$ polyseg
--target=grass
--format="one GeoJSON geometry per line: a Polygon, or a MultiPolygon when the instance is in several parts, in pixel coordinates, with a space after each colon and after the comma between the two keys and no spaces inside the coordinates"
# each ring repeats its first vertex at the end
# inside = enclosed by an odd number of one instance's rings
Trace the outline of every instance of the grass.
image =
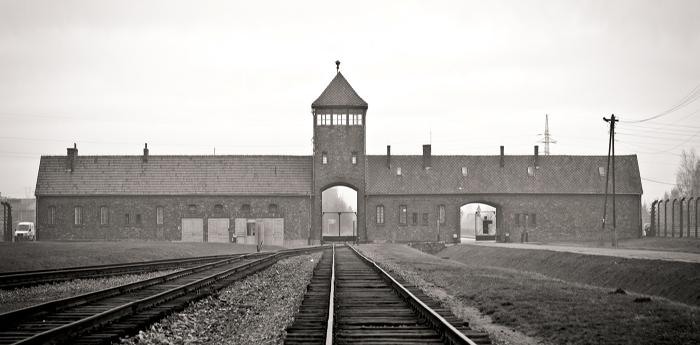
{"type": "MultiPolygon", "coordinates": [[[[255,245],[249,245],[218,243],[190,243],[146,241],[142,242],[41,242],[22,242],[16,243],[0,242],[0,272],[33,270],[94,265],[111,264],[152,260],[166,259],[251,252],[257,251],[255,245]]],[[[270,246],[265,246],[265,250],[275,250],[281,248],[270,246]]]]}
{"type": "Polygon", "coordinates": [[[700,264],[693,263],[653,260],[629,259],[609,256],[591,255],[554,251],[464,245],[450,247],[436,254],[439,257],[446,257],[453,260],[479,267],[498,267],[538,273],[554,278],[576,283],[587,284],[613,289],[620,288],[638,293],[660,296],[684,303],[700,306],[700,264]]]}
{"type": "MultiPolygon", "coordinates": [[[[413,275],[432,285],[445,291],[451,300],[469,306],[478,308],[481,313],[489,315],[495,323],[509,327],[527,335],[558,344],[699,344],[700,340],[699,308],[654,297],[649,302],[637,303],[635,299],[643,296],[631,294],[615,294],[609,289],[548,277],[542,274],[511,268],[484,266],[483,261],[498,260],[498,256],[509,256],[505,251],[488,253],[482,252],[480,260],[467,260],[463,263],[442,259],[401,245],[364,245],[361,249],[378,254],[381,262],[397,265],[402,268],[401,274],[410,281],[413,275]]],[[[569,253],[561,253],[565,255],[576,255],[569,253]]]]}
{"type": "MultiPolygon", "coordinates": [[[[664,251],[683,252],[700,254],[700,238],[688,237],[681,238],[657,237],[647,237],[639,239],[633,239],[619,240],[619,248],[664,251]]],[[[592,242],[566,243],[547,243],[550,244],[559,244],[573,246],[598,247],[611,248],[611,243],[606,240],[602,246],[596,241],[592,242]]]]}

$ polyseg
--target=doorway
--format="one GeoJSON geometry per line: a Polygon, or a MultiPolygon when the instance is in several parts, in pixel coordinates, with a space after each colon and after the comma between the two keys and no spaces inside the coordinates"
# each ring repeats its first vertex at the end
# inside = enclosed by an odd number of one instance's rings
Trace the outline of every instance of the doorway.
{"type": "Polygon", "coordinates": [[[332,239],[347,240],[355,239],[357,232],[357,191],[349,187],[343,186],[335,186],[327,189],[322,192],[322,234],[325,239],[334,240],[332,239]]]}
{"type": "Polygon", "coordinates": [[[460,225],[461,241],[490,240],[495,241],[497,232],[497,208],[493,206],[483,203],[469,203],[460,207],[460,225]]]}

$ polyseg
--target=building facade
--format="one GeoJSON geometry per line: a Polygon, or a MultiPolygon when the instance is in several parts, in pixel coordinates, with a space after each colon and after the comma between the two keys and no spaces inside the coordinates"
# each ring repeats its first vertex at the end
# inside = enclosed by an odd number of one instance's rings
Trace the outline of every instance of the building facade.
{"type": "MultiPolygon", "coordinates": [[[[607,170],[605,156],[540,156],[536,147],[530,156],[505,155],[503,146],[499,156],[433,156],[431,145],[424,145],[422,155],[392,155],[388,145],[386,155],[366,155],[367,105],[339,71],[312,106],[313,151],[311,156],[150,156],[146,146],[141,156],[79,156],[77,147],[69,148],[66,156],[42,156],[37,181],[37,232],[40,240],[105,240],[130,239],[215,242],[260,243],[290,247],[348,238],[324,233],[324,212],[336,213],[323,208],[322,193],[330,188],[341,186],[351,188],[357,195],[351,237],[370,242],[458,241],[467,233],[461,220],[468,205],[480,204],[495,208],[494,227],[475,238],[503,241],[528,241],[561,241],[594,240],[600,238],[607,170]]],[[[616,161],[617,229],[620,238],[638,237],[641,233],[641,181],[636,156],[618,156],[616,161]]]]}

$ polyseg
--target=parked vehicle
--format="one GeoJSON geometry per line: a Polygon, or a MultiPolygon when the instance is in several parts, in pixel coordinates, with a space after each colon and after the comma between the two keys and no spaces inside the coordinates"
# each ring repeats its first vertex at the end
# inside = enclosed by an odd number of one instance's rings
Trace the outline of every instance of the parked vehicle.
{"type": "Polygon", "coordinates": [[[14,242],[30,240],[31,241],[35,241],[36,239],[35,224],[32,222],[20,222],[17,227],[14,234],[14,242]]]}

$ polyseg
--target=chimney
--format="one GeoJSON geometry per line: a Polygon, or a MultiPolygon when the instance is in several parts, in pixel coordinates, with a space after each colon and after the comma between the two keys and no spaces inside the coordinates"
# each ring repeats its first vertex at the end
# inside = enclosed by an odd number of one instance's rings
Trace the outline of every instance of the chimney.
{"type": "Polygon", "coordinates": [[[386,162],[387,168],[390,169],[391,169],[391,146],[389,145],[387,145],[386,162]]]}
{"type": "Polygon", "coordinates": [[[431,146],[432,145],[428,144],[427,145],[423,145],[423,165],[424,169],[430,169],[431,167],[431,146]]]}
{"type": "Polygon", "coordinates": [[[534,148],[534,166],[537,167],[539,166],[539,149],[538,145],[535,145],[534,148]]]}
{"type": "Polygon", "coordinates": [[[500,146],[500,167],[504,167],[504,146],[500,146]]]}
{"type": "Polygon", "coordinates": [[[142,161],[145,162],[149,161],[148,160],[149,152],[148,146],[147,148],[147,143],[146,142],[143,151],[142,161]]]}
{"type": "Polygon", "coordinates": [[[67,160],[66,169],[71,171],[72,172],[74,171],[75,165],[75,160],[78,154],[78,150],[75,142],[73,148],[67,148],[67,160]]]}

